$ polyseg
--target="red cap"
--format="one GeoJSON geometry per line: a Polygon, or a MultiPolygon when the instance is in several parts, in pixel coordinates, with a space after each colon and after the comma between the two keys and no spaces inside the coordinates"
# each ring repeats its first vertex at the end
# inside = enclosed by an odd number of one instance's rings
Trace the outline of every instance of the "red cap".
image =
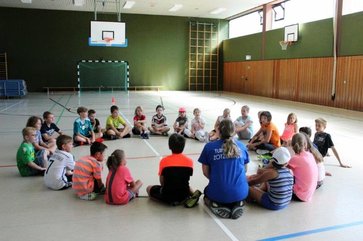
{"type": "Polygon", "coordinates": [[[186,112],[186,111],[185,107],[180,107],[179,110],[179,112],[186,112]]]}

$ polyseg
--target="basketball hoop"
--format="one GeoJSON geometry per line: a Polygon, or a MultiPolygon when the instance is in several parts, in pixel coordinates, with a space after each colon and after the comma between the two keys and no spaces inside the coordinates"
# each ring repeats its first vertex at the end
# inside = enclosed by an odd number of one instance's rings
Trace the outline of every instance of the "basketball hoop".
{"type": "Polygon", "coordinates": [[[106,44],[106,46],[111,46],[112,42],[114,39],[113,38],[106,37],[102,40],[104,40],[106,44]]]}
{"type": "Polygon", "coordinates": [[[279,42],[282,50],[287,50],[287,47],[291,45],[292,43],[292,41],[281,41],[279,42]]]}

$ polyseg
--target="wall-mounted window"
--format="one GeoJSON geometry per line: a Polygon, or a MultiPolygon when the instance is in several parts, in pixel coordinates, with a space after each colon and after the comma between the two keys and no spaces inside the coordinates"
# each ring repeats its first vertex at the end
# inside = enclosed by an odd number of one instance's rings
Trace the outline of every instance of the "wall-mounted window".
{"type": "MultiPolygon", "coordinates": [[[[283,19],[281,19],[281,16],[277,14],[273,14],[272,29],[282,28],[289,25],[299,23],[303,23],[316,21],[322,19],[332,18],[334,14],[335,0],[289,0],[283,3],[284,13],[285,14],[283,19]]],[[[280,8],[279,11],[282,12],[282,8],[280,8]]],[[[357,2],[357,0],[349,0],[353,1],[357,2]]]]}
{"type": "Polygon", "coordinates": [[[261,18],[260,14],[257,11],[237,18],[229,21],[229,38],[234,38],[236,37],[248,35],[260,32],[262,32],[261,18]]]}
{"type": "Polygon", "coordinates": [[[363,12],[363,1],[361,0],[344,0],[343,3],[342,15],[346,15],[358,12],[363,12]]]}

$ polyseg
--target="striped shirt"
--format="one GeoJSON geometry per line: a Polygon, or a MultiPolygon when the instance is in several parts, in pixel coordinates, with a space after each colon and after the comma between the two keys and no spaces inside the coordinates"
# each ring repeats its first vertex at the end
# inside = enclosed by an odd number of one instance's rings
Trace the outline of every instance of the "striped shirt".
{"type": "Polygon", "coordinates": [[[269,181],[268,181],[270,189],[269,188],[268,196],[272,203],[276,205],[277,206],[284,206],[288,205],[291,200],[292,196],[293,184],[293,176],[288,168],[282,168],[276,170],[278,173],[278,177],[275,178],[269,181]]]}
{"type": "Polygon", "coordinates": [[[73,177],[72,179],[73,183],[72,187],[78,196],[82,196],[89,193],[93,192],[94,188],[94,183],[95,179],[101,179],[102,163],[96,160],[94,157],[90,156],[86,156],[79,159],[76,163],[74,168],[73,177]]]}
{"type": "Polygon", "coordinates": [[[163,127],[169,125],[167,124],[167,120],[166,116],[162,115],[160,116],[159,117],[156,113],[152,118],[151,122],[153,123],[150,125],[157,127],[163,127]]]}

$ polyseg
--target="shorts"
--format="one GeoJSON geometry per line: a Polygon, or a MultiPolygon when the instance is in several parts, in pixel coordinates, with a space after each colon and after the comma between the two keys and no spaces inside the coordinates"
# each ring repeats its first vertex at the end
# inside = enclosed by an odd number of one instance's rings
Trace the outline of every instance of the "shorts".
{"type": "MultiPolygon", "coordinates": [[[[39,166],[42,167],[44,167],[45,161],[43,157],[44,157],[45,150],[40,150],[36,152],[34,161],[33,162],[39,166]]],[[[44,174],[44,171],[39,171],[41,170],[34,169],[28,166],[29,170],[29,176],[33,176],[42,175],[44,174]]]]}
{"type": "Polygon", "coordinates": [[[280,206],[276,205],[269,199],[268,194],[267,192],[263,194],[261,198],[261,204],[264,208],[272,210],[279,210],[284,208],[288,206],[286,205],[280,206]]]}
{"type": "Polygon", "coordinates": [[[150,197],[152,198],[168,204],[173,204],[175,203],[184,201],[188,196],[188,194],[182,196],[178,195],[178,197],[172,195],[168,195],[163,193],[163,187],[159,185],[155,185],[151,187],[150,192],[150,197]]]}
{"type": "Polygon", "coordinates": [[[136,196],[136,194],[129,189],[127,190],[128,194],[128,201],[129,201],[135,198],[136,196]]]}

